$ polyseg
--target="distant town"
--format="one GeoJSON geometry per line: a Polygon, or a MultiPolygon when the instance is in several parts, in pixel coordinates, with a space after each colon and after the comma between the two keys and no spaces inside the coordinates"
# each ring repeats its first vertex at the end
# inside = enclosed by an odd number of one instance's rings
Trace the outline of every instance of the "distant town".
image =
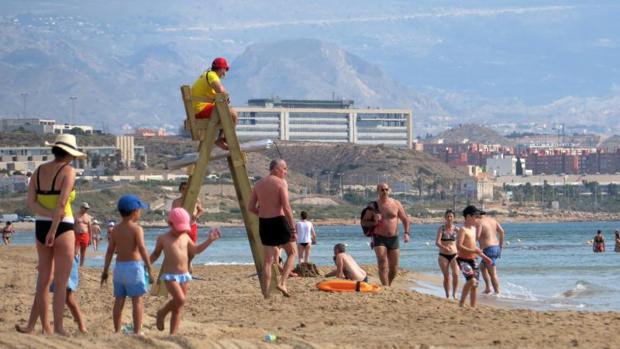
{"type": "MultiPolygon", "coordinates": [[[[414,139],[412,111],[405,109],[353,109],[353,101],[256,99],[248,102],[249,106],[237,108],[239,115],[237,131],[241,141],[270,138],[276,141],[325,143],[330,144],[380,145],[394,148],[403,153],[429,154],[437,163],[443,163],[463,175],[458,180],[440,181],[442,173],[412,173],[409,179],[392,176],[393,186],[398,193],[417,197],[443,192],[461,195],[465,200],[487,203],[516,201],[520,202],[537,201],[544,207],[559,209],[562,197],[565,201],[570,193],[579,197],[590,196],[598,203],[605,197],[617,197],[620,183],[620,142],[604,142],[600,135],[592,134],[567,134],[563,124],[554,128],[554,133],[535,133],[531,124],[525,132],[502,135],[487,128],[475,125],[460,125],[435,136],[414,139]],[[436,184],[421,185],[418,177],[435,178],[436,184]]],[[[149,161],[151,157],[162,157],[160,150],[149,154],[148,142],[169,138],[189,141],[182,129],[176,135],[163,129],[137,128],[124,135],[110,135],[90,125],[58,123],[50,118],[0,118],[0,131],[3,135],[30,134],[45,137],[68,132],[80,136],[100,136],[109,144],[79,145],[89,158],[74,161],[81,179],[96,182],[141,181],[172,181],[187,177],[183,171],[166,171],[160,160],[155,165],[149,161]]],[[[0,150],[0,192],[11,193],[26,191],[30,175],[38,165],[50,159],[50,148],[40,144],[12,145],[4,135],[0,150]]],[[[322,170],[313,180],[326,179],[327,189],[321,190],[317,184],[315,193],[338,194],[341,198],[348,192],[372,190],[373,183],[354,175],[348,175],[341,171],[322,170]]],[[[370,178],[389,180],[390,176],[379,169],[370,178]]],[[[217,178],[222,174],[212,173],[210,179],[217,178]]],[[[305,193],[312,193],[306,186],[305,193]]]]}

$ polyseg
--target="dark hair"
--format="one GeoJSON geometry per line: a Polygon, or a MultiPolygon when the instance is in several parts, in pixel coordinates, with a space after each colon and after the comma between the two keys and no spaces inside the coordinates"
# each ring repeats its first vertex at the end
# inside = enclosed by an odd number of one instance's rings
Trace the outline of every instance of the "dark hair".
{"type": "Polygon", "coordinates": [[[181,189],[183,186],[188,184],[188,183],[187,181],[184,181],[180,182],[178,189],[178,190],[182,190],[181,189]]]}
{"type": "Polygon", "coordinates": [[[6,224],[7,226],[12,224],[12,222],[11,221],[7,221],[6,224]]]}
{"type": "Polygon", "coordinates": [[[306,211],[301,211],[300,215],[302,219],[306,220],[308,215],[306,211]]]}
{"type": "Polygon", "coordinates": [[[602,234],[602,231],[601,230],[597,230],[597,234],[602,234]]]}
{"type": "Polygon", "coordinates": [[[343,243],[339,243],[334,246],[334,250],[335,254],[344,253],[346,249],[346,247],[343,243]]]}
{"type": "Polygon", "coordinates": [[[447,209],[444,214],[444,217],[446,217],[450,214],[455,215],[455,214],[454,210],[450,209],[447,209]]]}
{"type": "Polygon", "coordinates": [[[61,159],[65,158],[70,155],[68,152],[61,148],[59,147],[55,146],[51,148],[51,151],[53,155],[54,155],[56,159],[61,159]]]}
{"type": "Polygon", "coordinates": [[[122,218],[123,217],[129,217],[135,210],[130,211],[120,210],[119,211],[119,212],[122,218]]]}

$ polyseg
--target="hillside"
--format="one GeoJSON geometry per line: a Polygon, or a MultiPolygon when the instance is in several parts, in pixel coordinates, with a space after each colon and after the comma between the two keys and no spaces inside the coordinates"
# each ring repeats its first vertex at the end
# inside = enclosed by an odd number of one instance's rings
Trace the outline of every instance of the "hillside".
{"type": "Polygon", "coordinates": [[[474,124],[463,124],[453,128],[442,132],[431,140],[434,144],[441,141],[444,143],[474,143],[497,144],[508,146],[513,144],[513,142],[500,134],[488,128],[474,124]]]}
{"type": "Polygon", "coordinates": [[[620,149],[620,135],[614,135],[604,140],[598,147],[605,148],[610,152],[614,152],[618,149],[620,149]]]}

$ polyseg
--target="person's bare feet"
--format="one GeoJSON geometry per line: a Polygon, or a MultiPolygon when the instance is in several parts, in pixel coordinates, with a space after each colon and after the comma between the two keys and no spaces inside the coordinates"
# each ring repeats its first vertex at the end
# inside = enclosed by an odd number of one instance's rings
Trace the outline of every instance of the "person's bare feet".
{"type": "Polygon", "coordinates": [[[484,294],[488,294],[487,295],[491,293],[491,290],[489,289],[485,289],[484,292],[484,294]]]}
{"type": "Polygon", "coordinates": [[[17,332],[25,334],[30,334],[33,332],[34,328],[29,328],[25,326],[21,326],[17,324],[15,324],[15,328],[17,332]]]}
{"type": "Polygon", "coordinates": [[[224,138],[219,138],[215,141],[215,145],[222,149],[223,150],[228,150],[228,146],[224,138]]]}
{"type": "Polygon", "coordinates": [[[286,297],[290,297],[291,295],[286,288],[282,285],[279,285],[275,287],[286,297]]]}
{"type": "Polygon", "coordinates": [[[158,311],[156,315],[156,327],[159,331],[163,331],[165,328],[165,318],[161,315],[162,314],[158,311]]]}
{"type": "Polygon", "coordinates": [[[69,335],[69,333],[63,329],[55,329],[54,332],[54,334],[59,336],[68,337],[69,335]]]}

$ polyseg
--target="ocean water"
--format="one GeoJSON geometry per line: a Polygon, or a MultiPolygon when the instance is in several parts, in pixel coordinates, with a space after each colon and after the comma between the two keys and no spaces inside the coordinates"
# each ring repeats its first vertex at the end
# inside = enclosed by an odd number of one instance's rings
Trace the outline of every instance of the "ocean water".
{"type": "MultiPolygon", "coordinates": [[[[542,310],[573,310],[620,311],[620,253],[614,253],[613,231],[620,228],[620,222],[570,222],[566,223],[534,223],[504,224],[507,244],[498,263],[498,271],[502,288],[499,296],[480,296],[480,300],[509,306],[542,310]],[[604,230],[608,252],[595,254],[587,243],[594,236],[597,229],[604,230]]],[[[364,237],[359,226],[349,225],[345,226],[317,226],[318,244],[313,246],[311,253],[311,261],[319,265],[332,265],[333,245],[339,242],[347,243],[347,250],[360,264],[376,264],[375,254],[369,247],[369,239],[364,237]]],[[[437,225],[413,225],[413,240],[407,244],[401,243],[401,267],[432,275],[439,279],[441,274],[437,265],[437,249],[434,244],[437,225]]],[[[222,228],[222,237],[196,258],[194,262],[208,265],[219,264],[254,264],[244,228],[222,228]]],[[[88,251],[87,266],[102,267],[106,245],[103,240],[99,253],[88,251]]],[[[419,291],[443,297],[443,289],[438,282],[427,282],[414,287],[419,291]]],[[[156,235],[163,233],[165,229],[146,229],[147,250],[152,251],[156,235]]],[[[34,234],[14,234],[14,244],[34,244],[34,234]]],[[[199,230],[199,242],[206,238],[206,227],[199,230]]]]}

